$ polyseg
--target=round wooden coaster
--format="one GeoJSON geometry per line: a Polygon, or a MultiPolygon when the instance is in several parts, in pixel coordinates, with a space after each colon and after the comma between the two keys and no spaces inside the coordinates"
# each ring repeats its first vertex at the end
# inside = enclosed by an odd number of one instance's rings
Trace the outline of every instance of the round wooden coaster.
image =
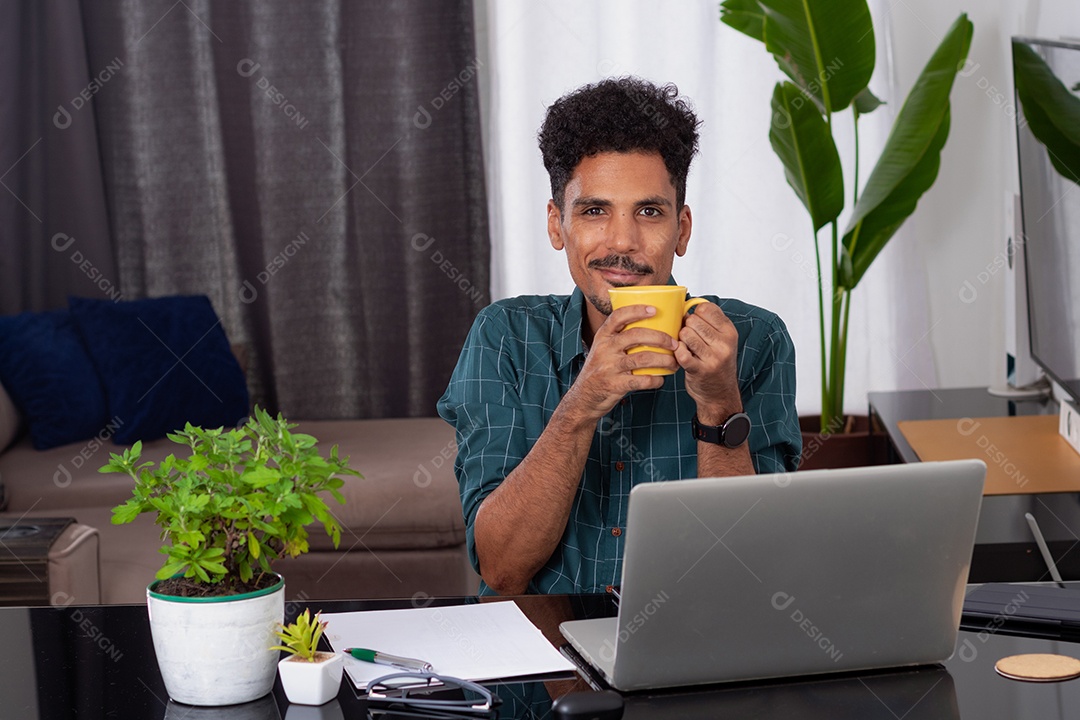
{"type": "Polygon", "coordinates": [[[1010,679],[1033,682],[1054,682],[1073,679],[1080,676],[1080,659],[1056,654],[1023,654],[1001,658],[995,665],[995,670],[1002,676],[1010,679]]]}

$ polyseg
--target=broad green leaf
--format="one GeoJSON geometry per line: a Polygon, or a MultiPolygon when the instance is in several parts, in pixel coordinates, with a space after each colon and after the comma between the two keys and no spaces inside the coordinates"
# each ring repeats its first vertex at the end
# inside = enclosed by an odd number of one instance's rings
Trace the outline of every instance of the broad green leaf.
{"type": "Polygon", "coordinates": [[[757,0],[725,0],[720,4],[722,22],[756,40],[764,42],[764,12],[757,0]]]}
{"type": "Polygon", "coordinates": [[[843,179],[839,156],[826,122],[799,89],[790,82],[776,84],[772,100],[772,120],[769,136],[772,147],[783,163],[787,180],[811,215],[815,231],[836,219],[843,208],[843,179]]]}
{"type": "Polygon", "coordinates": [[[767,51],[773,54],[782,70],[827,113],[843,110],[868,84],[873,73],[876,57],[875,37],[867,0],[758,0],[765,13],[763,35],[767,51]]]}
{"type": "Polygon", "coordinates": [[[919,198],[929,189],[936,177],[940,152],[948,133],[949,96],[958,70],[966,59],[974,27],[965,14],[960,14],[918,78],[900,110],[883,150],[854,209],[842,240],[852,258],[853,270],[850,287],[857,285],[867,268],[906,218],[913,212],[919,198]]]}
{"type": "Polygon", "coordinates": [[[1080,183],[1080,99],[1073,95],[1039,55],[1030,47],[1021,41],[1013,40],[1013,61],[1017,92],[1024,115],[1032,134],[1046,147],[1053,167],[1065,178],[1075,183],[1080,183]]]}
{"type": "Polygon", "coordinates": [[[891,196],[843,238],[845,256],[849,256],[851,264],[850,273],[840,278],[840,286],[851,290],[856,286],[879,253],[914,210],[920,197],[932,186],[938,173],[940,164],[940,153],[947,139],[950,127],[950,114],[947,107],[943,121],[921,161],[895,189],[891,196]]]}
{"type": "Polygon", "coordinates": [[[860,115],[864,115],[872,112],[885,103],[884,101],[879,98],[867,87],[862,90],[854,99],[854,105],[856,112],[860,115]]]}

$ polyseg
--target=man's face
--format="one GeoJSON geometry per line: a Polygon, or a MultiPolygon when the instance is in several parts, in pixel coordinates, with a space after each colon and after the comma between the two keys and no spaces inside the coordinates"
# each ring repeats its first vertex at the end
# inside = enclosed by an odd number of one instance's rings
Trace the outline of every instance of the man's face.
{"type": "Polygon", "coordinates": [[[629,153],[606,152],[582,158],[566,187],[562,213],[552,200],[548,204],[548,231],[551,244],[557,250],[565,249],[572,278],[588,300],[588,322],[593,333],[612,311],[607,291],[611,287],[666,284],[670,278],[674,256],[685,254],[691,231],[691,215],[688,205],[676,212],[676,191],[660,153],[633,152],[629,153]]]}

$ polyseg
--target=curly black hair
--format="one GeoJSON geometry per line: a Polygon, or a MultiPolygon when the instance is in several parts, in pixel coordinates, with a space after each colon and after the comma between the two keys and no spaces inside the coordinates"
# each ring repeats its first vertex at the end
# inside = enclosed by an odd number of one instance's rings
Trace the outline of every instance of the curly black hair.
{"type": "Polygon", "coordinates": [[[698,149],[698,128],[700,123],[687,100],[679,97],[678,89],[673,83],[659,87],[639,77],[608,78],[582,87],[562,97],[550,106],[538,134],[539,145],[551,185],[552,197],[562,211],[565,189],[575,169],[584,157],[604,152],[657,151],[663,159],[676,190],[677,210],[685,203],[686,181],[692,159],[698,149]]]}

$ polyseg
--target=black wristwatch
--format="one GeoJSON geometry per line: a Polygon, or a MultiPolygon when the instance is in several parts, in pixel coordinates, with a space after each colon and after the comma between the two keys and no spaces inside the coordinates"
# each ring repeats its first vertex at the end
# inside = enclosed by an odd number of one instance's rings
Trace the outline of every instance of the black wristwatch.
{"type": "Polygon", "coordinates": [[[701,424],[696,414],[692,420],[692,431],[696,440],[712,443],[733,449],[743,444],[748,438],[751,428],[751,421],[748,415],[742,411],[731,416],[722,424],[718,426],[710,426],[701,424]]]}

